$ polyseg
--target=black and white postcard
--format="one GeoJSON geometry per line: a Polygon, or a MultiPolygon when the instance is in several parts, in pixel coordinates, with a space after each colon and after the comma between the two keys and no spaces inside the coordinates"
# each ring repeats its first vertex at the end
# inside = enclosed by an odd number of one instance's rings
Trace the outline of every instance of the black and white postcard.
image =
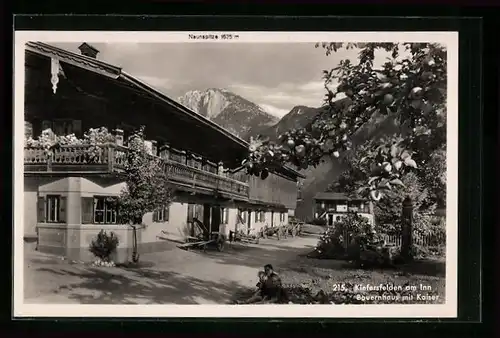
{"type": "Polygon", "coordinates": [[[457,317],[458,32],[198,32],[16,31],[15,36],[15,139],[14,316],[24,317],[324,317],[457,317]]]}

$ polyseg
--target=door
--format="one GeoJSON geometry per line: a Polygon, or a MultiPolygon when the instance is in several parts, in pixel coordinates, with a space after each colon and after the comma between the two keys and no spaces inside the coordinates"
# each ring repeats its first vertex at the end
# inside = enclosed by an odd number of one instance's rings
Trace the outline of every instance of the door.
{"type": "Polygon", "coordinates": [[[209,232],[219,232],[220,225],[221,219],[221,210],[220,206],[212,206],[211,219],[211,223],[209,228],[209,232]]]}
{"type": "Polygon", "coordinates": [[[251,210],[248,210],[247,213],[247,234],[250,234],[251,224],[251,220],[252,216],[251,214],[251,210]]]}
{"type": "Polygon", "coordinates": [[[332,214],[328,214],[328,225],[331,226],[333,225],[333,216],[332,214]]]}
{"type": "Polygon", "coordinates": [[[206,228],[209,229],[210,229],[211,225],[211,206],[208,204],[204,204],[203,207],[203,222],[206,228]]]}
{"type": "Polygon", "coordinates": [[[188,204],[187,213],[187,223],[189,228],[190,236],[194,237],[195,235],[195,226],[193,222],[194,214],[194,209],[195,205],[190,203],[188,204]]]}

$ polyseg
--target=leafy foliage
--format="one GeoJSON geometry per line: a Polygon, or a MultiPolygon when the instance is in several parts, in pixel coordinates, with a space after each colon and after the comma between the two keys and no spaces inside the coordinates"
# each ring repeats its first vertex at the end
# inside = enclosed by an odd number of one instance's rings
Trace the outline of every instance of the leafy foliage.
{"type": "Polygon", "coordinates": [[[161,159],[153,157],[148,152],[144,140],[144,127],[141,127],[129,141],[129,150],[126,155],[125,170],[125,177],[126,187],[117,200],[120,220],[121,223],[138,225],[142,223],[143,216],[147,213],[167,206],[171,203],[172,197],[172,191],[168,181],[168,177],[161,159]]]}
{"type": "Polygon", "coordinates": [[[321,237],[315,249],[314,256],[320,258],[347,258],[350,256],[359,256],[359,249],[360,243],[365,242],[373,241],[376,235],[371,225],[366,218],[355,212],[350,212],[344,216],[343,216],[340,221],[335,223],[333,227],[329,227],[321,237]]]}
{"type": "Polygon", "coordinates": [[[416,174],[410,173],[403,178],[404,186],[399,187],[393,191],[387,192],[388,198],[376,203],[374,210],[377,222],[377,231],[386,234],[399,234],[401,230],[401,213],[403,205],[403,201],[406,196],[410,197],[413,203],[413,221],[412,226],[414,233],[424,235],[428,234],[433,223],[433,215],[437,205],[431,203],[427,189],[421,184],[419,179],[416,174]]]}
{"type": "MultiPolygon", "coordinates": [[[[443,147],[446,135],[446,85],[447,81],[446,68],[446,51],[443,46],[427,43],[362,43],[345,45],[346,48],[359,48],[358,62],[354,64],[349,60],[342,60],[338,66],[330,70],[325,70],[323,76],[325,91],[325,110],[319,114],[308,128],[292,130],[280,135],[278,144],[267,139],[259,138],[251,140],[249,157],[242,164],[246,166],[247,172],[265,179],[268,175],[268,169],[288,163],[293,163],[299,170],[318,165],[325,155],[340,157],[340,153],[353,148],[351,137],[377,113],[393,117],[399,126],[399,132],[383,142],[376,142],[365,149],[362,161],[367,162],[369,179],[357,189],[357,193],[377,201],[395,187],[402,185],[401,178],[405,173],[417,169],[418,164],[426,163],[435,150],[443,147]],[[380,50],[391,55],[381,68],[374,66],[375,52],[380,50]],[[340,108],[335,103],[335,97],[341,93],[351,100],[347,108],[340,108]]],[[[345,46],[341,43],[321,43],[315,47],[323,47],[328,55],[345,46]]]]}
{"type": "Polygon", "coordinates": [[[94,238],[90,244],[89,249],[92,254],[97,257],[103,261],[109,262],[112,254],[115,251],[119,244],[119,241],[116,235],[111,231],[108,235],[105,230],[101,230],[97,235],[95,239],[94,238]]]}
{"type": "Polygon", "coordinates": [[[443,146],[432,153],[419,174],[428,190],[432,200],[436,203],[438,207],[444,208],[446,205],[446,150],[443,146]]]}

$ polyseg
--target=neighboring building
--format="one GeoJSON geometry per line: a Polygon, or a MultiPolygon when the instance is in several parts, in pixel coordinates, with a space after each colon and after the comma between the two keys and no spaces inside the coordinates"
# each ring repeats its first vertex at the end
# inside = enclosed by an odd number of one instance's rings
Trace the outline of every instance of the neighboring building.
{"type": "Polygon", "coordinates": [[[320,192],[315,195],[313,209],[313,217],[317,219],[325,219],[327,225],[332,225],[341,219],[341,217],[350,211],[355,212],[367,218],[371,224],[374,224],[374,216],[372,203],[366,199],[356,198],[351,198],[342,193],[328,192],[320,192]]]}
{"type": "Polygon", "coordinates": [[[284,167],[270,174],[266,180],[240,172],[231,175],[225,168],[237,168],[248,153],[248,144],[204,117],[190,110],[116,67],[98,60],[98,50],[86,44],[81,45],[81,55],[42,43],[31,42],[26,44],[25,61],[25,122],[30,126],[25,129],[35,138],[45,129],[50,128],[58,135],[74,133],[78,137],[91,128],[105,127],[114,132],[117,142],[101,148],[97,160],[90,163],[83,158],[81,146],[64,146],[56,149],[50,158],[44,155],[43,149],[24,148],[24,237],[36,237],[39,250],[63,255],[71,259],[87,261],[92,258],[88,248],[91,241],[101,229],[115,232],[120,239],[117,261],[126,261],[130,258],[133,234],[130,227],[116,223],[117,212],[106,198],[119,195],[125,184],[118,174],[122,171],[119,154],[126,150],[126,141],[134,129],[141,125],[146,125],[146,135],[152,154],[165,160],[170,180],[175,189],[175,198],[171,205],[146,215],[142,221],[146,225],[137,232],[139,253],[159,251],[165,247],[165,241],[157,237],[166,233],[181,240],[193,232],[192,218],[197,217],[215,231],[226,233],[235,228],[260,229],[265,225],[274,226],[287,223],[296,206],[298,172],[284,167]]]}

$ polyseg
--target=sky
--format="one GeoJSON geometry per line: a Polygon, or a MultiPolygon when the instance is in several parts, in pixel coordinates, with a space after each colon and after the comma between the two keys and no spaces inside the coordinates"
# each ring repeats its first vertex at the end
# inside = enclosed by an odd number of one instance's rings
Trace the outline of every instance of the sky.
{"type": "MultiPolygon", "coordinates": [[[[123,68],[125,72],[140,79],[174,99],[192,90],[205,90],[209,88],[227,89],[257,104],[270,114],[281,117],[288,113],[294,106],[301,105],[316,107],[322,106],[325,92],[321,78],[323,70],[337,66],[340,60],[348,58],[354,61],[359,50],[347,50],[343,49],[329,56],[320,48],[315,48],[314,43],[236,43],[232,44],[212,43],[95,43],[87,42],[99,50],[98,59],[123,68]]],[[[58,47],[78,53],[78,43],[53,43],[58,47]]]]}
{"type": "MultiPolygon", "coordinates": [[[[174,99],[192,90],[205,90],[209,88],[223,88],[233,92],[257,104],[270,114],[281,117],[288,113],[294,106],[301,105],[319,107],[323,102],[325,91],[321,78],[323,70],[335,67],[340,60],[347,58],[352,59],[356,57],[357,50],[341,51],[327,57],[323,50],[315,47],[313,43],[240,43],[236,44],[198,43],[89,43],[100,51],[98,59],[123,68],[124,71],[144,81],[174,99]]],[[[58,47],[79,53],[78,48],[79,44],[71,43],[55,43],[58,47]]]]}

